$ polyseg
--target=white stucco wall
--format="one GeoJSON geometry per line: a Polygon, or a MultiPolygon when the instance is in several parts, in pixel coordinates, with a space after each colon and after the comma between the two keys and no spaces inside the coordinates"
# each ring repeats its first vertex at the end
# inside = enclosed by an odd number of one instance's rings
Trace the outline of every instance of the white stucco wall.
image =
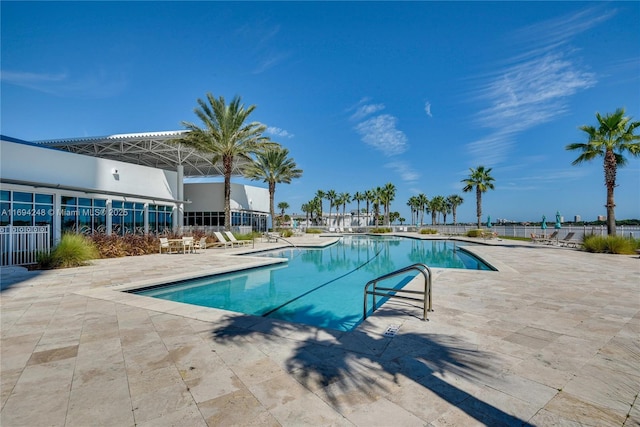
{"type": "MultiPolygon", "coordinates": [[[[185,204],[185,212],[217,212],[224,211],[224,182],[216,182],[214,183],[185,183],[184,186],[185,199],[192,202],[185,204]]],[[[231,183],[231,200],[230,204],[232,209],[269,212],[269,196],[268,189],[231,183]]]]}
{"type": "Polygon", "coordinates": [[[177,173],[128,163],[82,155],[30,145],[11,142],[2,140],[0,144],[0,173],[2,178],[84,188],[98,190],[95,192],[108,191],[138,195],[147,198],[177,199],[177,173]]]}

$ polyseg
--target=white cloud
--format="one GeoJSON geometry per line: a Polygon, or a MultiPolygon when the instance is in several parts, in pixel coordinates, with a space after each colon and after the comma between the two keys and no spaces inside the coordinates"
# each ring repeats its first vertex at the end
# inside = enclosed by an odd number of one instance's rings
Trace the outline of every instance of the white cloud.
{"type": "Polygon", "coordinates": [[[265,131],[265,132],[270,134],[273,135],[286,138],[293,138],[295,134],[292,134],[285,130],[277,127],[267,127],[265,131]]]}
{"type": "Polygon", "coordinates": [[[0,77],[3,82],[23,87],[52,95],[62,97],[87,98],[108,98],[119,94],[126,88],[127,83],[126,79],[122,73],[118,74],[111,73],[101,69],[93,73],[78,77],[71,76],[67,73],[50,74],[48,73],[37,73],[25,71],[10,71],[2,70],[0,77]]]}
{"type": "Polygon", "coordinates": [[[407,148],[407,138],[405,134],[396,128],[397,119],[389,114],[384,114],[366,120],[358,124],[355,129],[361,136],[362,141],[389,156],[403,153],[407,148]]]}
{"type": "Polygon", "coordinates": [[[408,183],[418,181],[421,175],[418,172],[414,170],[405,162],[399,161],[394,161],[396,162],[391,162],[384,165],[385,168],[389,168],[395,170],[395,172],[399,174],[402,180],[408,183]]]}
{"type": "Polygon", "coordinates": [[[571,96],[596,84],[596,75],[580,64],[580,58],[575,57],[578,51],[568,45],[570,38],[579,33],[587,30],[609,18],[611,14],[597,15],[594,8],[576,14],[559,18],[524,28],[518,32],[514,38],[524,44],[521,52],[508,60],[506,65],[480,82],[475,99],[487,105],[476,114],[474,121],[481,127],[492,130],[490,134],[468,144],[467,148],[474,159],[474,163],[490,166],[506,160],[519,133],[556,118],[568,111],[568,102],[571,96]]]}
{"type": "Polygon", "coordinates": [[[351,120],[360,120],[368,116],[384,109],[385,108],[384,104],[365,104],[358,107],[356,111],[350,116],[351,120]]]}
{"type": "Polygon", "coordinates": [[[425,111],[427,116],[429,117],[433,117],[431,111],[431,103],[427,101],[426,103],[425,101],[425,111]]]}

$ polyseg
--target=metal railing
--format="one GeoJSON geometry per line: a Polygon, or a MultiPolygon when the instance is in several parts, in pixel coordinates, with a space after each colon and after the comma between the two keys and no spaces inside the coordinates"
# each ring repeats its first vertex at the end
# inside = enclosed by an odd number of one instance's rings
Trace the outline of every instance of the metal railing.
{"type": "Polygon", "coordinates": [[[364,291],[364,319],[367,319],[367,307],[368,295],[372,295],[373,305],[373,313],[376,309],[376,296],[388,298],[397,298],[407,300],[418,301],[423,303],[423,320],[427,320],[427,312],[432,310],[432,298],[431,294],[432,284],[432,275],[431,270],[426,264],[416,263],[369,281],[365,286],[364,291]],[[424,278],[424,291],[382,287],[377,286],[378,282],[394,277],[412,270],[418,271],[424,278]],[[422,295],[422,299],[402,294],[422,295]]]}
{"type": "Polygon", "coordinates": [[[37,263],[37,258],[39,253],[50,253],[50,229],[48,225],[44,226],[8,226],[0,226],[0,265],[25,265],[37,263]]]}

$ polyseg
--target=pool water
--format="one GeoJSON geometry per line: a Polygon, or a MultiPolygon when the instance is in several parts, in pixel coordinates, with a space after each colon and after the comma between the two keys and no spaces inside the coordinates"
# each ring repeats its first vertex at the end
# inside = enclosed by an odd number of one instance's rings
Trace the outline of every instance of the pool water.
{"type": "MultiPolygon", "coordinates": [[[[290,248],[258,254],[264,256],[287,258],[286,263],[197,279],[132,292],[138,294],[197,305],[222,309],[344,331],[352,330],[362,321],[364,286],[370,280],[414,263],[423,263],[432,268],[449,268],[491,270],[488,265],[461,248],[469,243],[440,240],[424,240],[396,237],[360,236],[345,236],[334,245],[324,248],[290,248]]],[[[380,282],[381,286],[396,288],[402,287],[416,275],[415,271],[380,282]]],[[[377,298],[378,307],[385,300],[377,298]]]]}

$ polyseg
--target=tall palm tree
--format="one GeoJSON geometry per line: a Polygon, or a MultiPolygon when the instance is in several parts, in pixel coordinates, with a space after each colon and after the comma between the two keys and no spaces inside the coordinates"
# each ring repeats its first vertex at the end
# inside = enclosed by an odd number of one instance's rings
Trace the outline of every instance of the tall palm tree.
{"type": "Polygon", "coordinates": [[[383,198],[382,193],[383,191],[381,187],[377,187],[371,190],[372,192],[372,200],[371,200],[373,208],[374,214],[374,226],[379,226],[379,208],[383,198]]]}
{"type": "Polygon", "coordinates": [[[357,202],[357,221],[359,227],[360,225],[360,202],[365,200],[365,196],[364,193],[359,192],[355,192],[353,196],[353,200],[357,202]]]}
{"type": "Polygon", "coordinates": [[[281,216],[284,217],[285,215],[285,211],[291,206],[286,202],[279,202],[277,206],[281,211],[281,216]]]}
{"type": "Polygon", "coordinates": [[[453,224],[457,226],[457,207],[462,204],[464,200],[461,196],[457,195],[451,195],[447,197],[447,200],[451,208],[453,216],[453,224]]]}
{"type": "Polygon", "coordinates": [[[348,193],[340,193],[338,197],[337,208],[337,210],[340,205],[342,205],[343,210],[342,215],[342,222],[343,226],[345,226],[346,206],[347,204],[351,202],[351,195],[348,193]]]}
{"type": "Polygon", "coordinates": [[[445,209],[445,200],[443,196],[438,195],[438,196],[433,197],[429,203],[430,205],[430,209],[432,216],[432,225],[439,224],[439,216],[445,209]]]}
{"type": "Polygon", "coordinates": [[[366,202],[366,209],[367,225],[369,225],[370,219],[369,221],[370,205],[374,199],[375,198],[373,190],[366,190],[364,193],[365,198],[366,202]]]}
{"type": "Polygon", "coordinates": [[[427,209],[429,203],[429,199],[427,197],[424,193],[420,193],[417,197],[417,201],[419,206],[420,212],[420,227],[422,227],[424,222],[424,214],[427,209]]]}
{"type": "Polygon", "coordinates": [[[310,215],[313,211],[313,207],[311,203],[305,203],[301,205],[301,209],[303,213],[304,211],[306,215],[306,219],[305,223],[307,227],[307,229],[310,223],[310,215]]]}
{"type": "MultiPolygon", "coordinates": [[[[298,168],[294,160],[288,157],[289,151],[285,148],[278,146],[269,148],[256,154],[256,160],[245,169],[244,173],[247,178],[254,180],[261,180],[268,184],[270,207],[270,212],[274,229],[275,227],[275,216],[274,203],[276,184],[281,183],[291,183],[292,179],[301,177],[303,172],[302,170],[298,168]]],[[[284,216],[284,209],[282,209],[283,214],[284,216]]],[[[286,207],[288,206],[285,201],[286,207]]]]}
{"type": "Polygon", "coordinates": [[[411,225],[417,225],[419,204],[416,196],[411,196],[407,202],[407,204],[410,208],[411,212],[411,225]],[[414,214],[415,216],[415,223],[414,220],[414,214]]]}
{"type": "Polygon", "coordinates": [[[491,175],[492,168],[486,168],[483,166],[478,166],[476,169],[470,168],[470,176],[460,181],[465,184],[462,192],[472,192],[475,187],[477,206],[476,210],[477,216],[477,224],[479,230],[481,227],[482,205],[482,193],[495,188],[493,183],[494,179],[491,175]]]}
{"type": "Polygon", "coordinates": [[[277,206],[280,211],[281,224],[284,221],[285,217],[285,211],[291,206],[286,202],[279,202],[277,206]]]}
{"type": "Polygon", "coordinates": [[[391,222],[389,214],[390,214],[390,203],[394,200],[396,192],[396,188],[394,184],[388,183],[382,188],[381,195],[381,201],[384,207],[384,213],[387,225],[390,226],[391,222]]]}
{"type": "Polygon", "coordinates": [[[566,146],[566,150],[577,150],[582,152],[571,164],[576,165],[600,156],[604,158],[604,173],[607,192],[606,208],[607,212],[607,229],[609,235],[616,235],[614,191],[616,183],[617,168],[626,165],[627,160],[624,156],[625,151],[635,157],[640,155],[640,136],[634,134],[636,128],[640,125],[640,121],[632,122],[630,117],[625,117],[625,111],[622,107],[613,112],[602,116],[596,112],[598,127],[584,125],[578,128],[588,135],[588,143],[573,143],[566,146]]]}
{"type": "Polygon", "coordinates": [[[325,197],[326,193],[322,190],[317,190],[316,192],[315,199],[317,199],[319,204],[318,209],[319,215],[318,213],[319,221],[319,225],[322,225],[322,221],[323,211],[322,201],[325,197]]]}
{"type": "Polygon", "coordinates": [[[331,226],[331,213],[332,209],[335,204],[335,200],[337,199],[338,195],[336,191],[334,190],[329,190],[325,193],[325,197],[330,203],[329,215],[328,226],[331,226]]]}
{"type": "Polygon", "coordinates": [[[251,156],[275,144],[261,134],[267,129],[262,123],[248,121],[250,115],[257,107],[253,105],[246,107],[241,102],[241,97],[235,96],[227,106],[224,96],[215,98],[211,93],[207,93],[206,100],[198,99],[197,102],[199,106],[194,109],[195,114],[202,122],[202,127],[190,122],[182,122],[189,132],[179,142],[192,146],[201,151],[210,155],[212,164],[222,162],[224,178],[225,230],[230,230],[231,220],[230,200],[231,178],[234,162],[238,160],[251,161],[251,156]]]}

